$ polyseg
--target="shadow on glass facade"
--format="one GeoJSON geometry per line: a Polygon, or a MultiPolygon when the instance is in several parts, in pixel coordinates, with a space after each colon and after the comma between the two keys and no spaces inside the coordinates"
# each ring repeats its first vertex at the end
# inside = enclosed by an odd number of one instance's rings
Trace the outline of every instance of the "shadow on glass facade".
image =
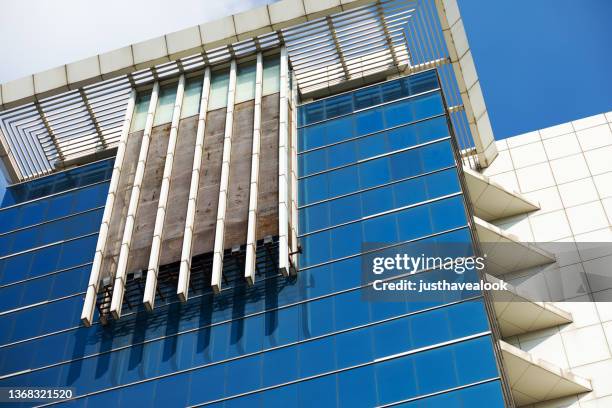
{"type": "Polygon", "coordinates": [[[366,286],[361,279],[361,254],[364,242],[379,242],[386,247],[423,239],[471,242],[445,110],[434,70],[303,105],[299,110],[299,224],[302,252],[298,277],[284,278],[264,262],[255,285],[247,286],[238,267],[227,264],[223,269],[227,280],[217,296],[204,284],[185,304],[170,295],[149,314],[138,306],[127,309],[121,319],[105,325],[80,326],[79,318],[112,167],[112,159],[10,188],[0,211],[0,387],[74,387],[77,397],[69,406],[99,407],[104,406],[327,407],[368,407],[388,404],[409,407],[502,407],[503,401],[483,296],[435,302],[365,302],[361,298],[366,286]]]}

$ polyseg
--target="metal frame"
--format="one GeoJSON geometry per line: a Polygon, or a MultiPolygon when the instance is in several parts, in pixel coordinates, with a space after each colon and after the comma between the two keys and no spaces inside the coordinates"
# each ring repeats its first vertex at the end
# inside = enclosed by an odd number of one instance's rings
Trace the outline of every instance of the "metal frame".
{"type": "Polygon", "coordinates": [[[161,184],[152,242],[149,257],[143,303],[146,309],[150,311],[154,306],[159,268],[159,263],[161,250],[162,236],[166,213],[166,208],[169,196],[170,182],[174,160],[174,154],[177,142],[179,121],[181,114],[185,84],[185,76],[182,74],[179,78],[171,124],[161,184]]]}
{"type": "Polygon", "coordinates": [[[222,278],[223,263],[225,244],[225,221],[230,180],[231,151],[232,147],[233,125],[236,80],[237,74],[237,64],[235,59],[232,59],[230,65],[226,115],[221,170],[221,174],[217,212],[217,216],[215,232],[213,261],[211,285],[215,293],[221,292],[222,278]]]}
{"type": "Polygon", "coordinates": [[[117,266],[114,278],[112,301],[110,307],[110,312],[116,320],[121,316],[127,273],[128,260],[135,223],[135,219],[139,201],[141,185],[142,185],[150,141],[158,99],[159,89],[159,82],[156,81],[153,86],[146,121],[139,153],[138,162],[130,195],[130,197],[117,266]]]}
{"type": "Polygon", "coordinates": [[[204,137],[206,126],[206,117],[208,110],[208,106],[211,78],[211,69],[206,67],[204,74],[200,104],[193,162],[188,202],[183,239],[178,282],[177,287],[177,294],[180,300],[184,302],[188,299],[192,258],[192,246],[194,226],[199,188],[199,178],[202,161],[204,141],[204,137]]]}
{"type": "Polygon", "coordinates": [[[281,47],[280,64],[279,131],[278,154],[278,208],[279,254],[279,270],[283,275],[288,276],[292,268],[290,258],[290,242],[289,237],[290,229],[289,225],[290,221],[289,176],[289,81],[289,67],[287,46],[281,47]]]}
{"type": "Polygon", "coordinates": [[[245,266],[244,276],[248,283],[252,285],[255,281],[256,269],[256,249],[257,242],[256,237],[258,202],[259,164],[260,159],[262,98],[263,88],[263,57],[262,53],[258,53],[256,63],[255,93],[254,106],[254,120],[250,178],[248,215],[245,266]]]}
{"type": "Polygon", "coordinates": [[[405,69],[423,61],[413,61],[406,35],[408,28],[419,9],[416,0],[379,0],[373,3],[323,17],[189,56],[38,100],[34,102],[0,112],[1,154],[13,182],[27,180],[45,175],[67,166],[80,157],[116,147],[120,137],[123,117],[131,88],[146,86],[211,66],[226,64],[233,59],[252,58],[253,54],[286,46],[299,93],[304,97],[330,92],[330,88],[343,83],[349,84],[374,75],[401,74],[405,69]]]}
{"type": "Polygon", "coordinates": [[[127,104],[125,116],[110,184],[97,242],[95,253],[81,316],[81,320],[85,326],[92,326],[93,318],[100,279],[101,266],[106,244],[110,221],[113,209],[122,166],[126,147],[127,139],[133,115],[136,98],[136,91],[132,90],[127,104]]]}

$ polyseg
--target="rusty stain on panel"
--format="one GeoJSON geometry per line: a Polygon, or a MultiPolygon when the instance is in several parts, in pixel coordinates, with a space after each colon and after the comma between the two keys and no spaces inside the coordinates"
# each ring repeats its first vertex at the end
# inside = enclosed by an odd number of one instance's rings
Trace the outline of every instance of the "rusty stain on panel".
{"type": "Polygon", "coordinates": [[[232,146],[228,196],[228,202],[225,219],[225,250],[236,245],[242,245],[246,243],[248,217],[248,208],[251,162],[254,119],[254,99],[235,105],[234,112],[232,146]]]}
{"type": "Polygon", "coordinates": [[[126,148],[115,199],[112,214],[109,225],[109,230],[101,268],[100,278],[111,277],[115,275],[117,264],[125,223],[131,191],[138,162],[138,157],[144,131],[140,130],[129,134],[127,139],[126,148]]]}
{"type": "Polygon", "coordinates": [[[262,98],[261,154],[260,159],[260,169],[258,197],[257,226],[257,239],[259,240],[268,235],[278,235],[278,150],[279,114],[279,92],[262,98]]]}
{"type": "Polygon", "coordinates": [[[226,113],[226,108],[221,108],[207,113],[206,128],[204,140],[202,163],[200,171],[199,189],[194,227],[194,235],[192,256],[214,251],[213,249],[221,171],[222,155],[226,113]]]}
{"type": "Polygon", "coordinates": [[[189,193],[198,121],[198,115],[179,120],[178,134],[170,185],[168,201],[162,236],[162,246],[160,260],[160,266],[180,260],[189,193]]]}
{"type": "Polygon", "coordinates": [[[130,248],[128,265],[127,270],[128,273],[138,270],[143,270],[147,268],[149,259],[151,242],[152,242],[161,185],[171,125],[169,122],[152,128],[151,140],[147,156],[143,180],[135,220],[133,236],[130,248]]]}

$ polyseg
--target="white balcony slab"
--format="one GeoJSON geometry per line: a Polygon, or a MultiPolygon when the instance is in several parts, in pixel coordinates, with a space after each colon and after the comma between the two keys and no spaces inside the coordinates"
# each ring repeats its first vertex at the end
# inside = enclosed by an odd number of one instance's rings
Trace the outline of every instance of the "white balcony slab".
{"type": "Polygon", "coordinates": [[[505,232],[498,227],[487,222],[475,216],[474,218],[477,234],[483,251],[486,255],[487,263],[487,272],[494,276],[499,276],[504,274],[529,268],[549,264],[555,262],[555,256],[532,243],[526,242],[521,242],[515,235],[505,232]]]}
{"type": "Polygon", "coordinates": [[[507,343],[503,341],[499,342],[505,369],[509,380],[511,390],[515,403],[519,407],[591,391],[591,381],[575,374],[569,370],[560,368],[544,360],[535,357],[529,353],[507,343]]]}
{"type": "MultiPolygon", "coordinates": [[[[500,328],[502,337],[507,337],[531,332],[570,323],[572,322],[572,314],[560,308],[549,302],[533,301],[525,294],[520,289],[508,284],[508,290],[498,291],[491,291],[492,298],[496,317],[500,328]]],[[[494,283],[501,281],[491,275],[487,275],[487,280],[494,283]]]]}
{"type": "Polygon", "coordinates": [[[519,193],[508,189],[495,182],[488,177],[466,167],[464,167],[464,172],[471,202],[476,216],[486,221],[490,221],[535,211],[539,209],[538,204],[526,198],[519,193]]]}

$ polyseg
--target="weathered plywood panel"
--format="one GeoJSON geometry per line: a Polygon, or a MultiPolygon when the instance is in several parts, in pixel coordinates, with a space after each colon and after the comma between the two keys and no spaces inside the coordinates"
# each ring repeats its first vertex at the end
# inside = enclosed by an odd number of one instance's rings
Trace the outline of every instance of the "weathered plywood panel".
{"type": "Polygon", "coordinates": [[[138,270],[147,268],[149,259],[151,242],[152,242],[161,185],[168,144],[171,123],[166,123],[153,128],[151,134],[151,140],[148,151],[143,180],[140,193],[131,245],[130,248],[127,272],[132,272],[138,270]]]}
{"type": "Polygon", "coordinates": [[[220,181],[223,145],[226,115],[226,108],[221,108],[207,113],[202,164],[200,171],[199,187],[195,220],[194,225],[193,256],[213,251],[220,181]]]}
{"type": "Polygon", "coordinates": [[[278,147],[279,125],[279,94],[277,93],[263,97],[262,102],[262,118],[261,141],[259,186],[258,193],[257,230],[257,239],[259,240],[268,235],[278,236],[278,147]]]}
{"type": "Polygon", "coordinates": [[[254,99],[235,105],[234,114],[232,142],[228,199],[225,222],[225,237],[224,244],[226,249],[230,248],[235,245],[242,245],[246,244],[248,217],[249,192],[251,163],[254,120],[254,99]]]}
{"type": "Polygon", "coordinates": [[[187,208],[191,178],[198,121],[198,115],[185,118],[179,121],[177,142],[170,184],[169,195],[162,236],[162,246],[160,258],[160,265],[166,265],[180,260],[187,208]]]}
{"type": "Polygon", "coordinates": [[[117,263],[121,245],[127,212],[141,145],[143,135],[144,131],[138,131],[129,134],[127,140],[125,154],[122,166],[112,213],[109,225],[109,229],[101,269],[100,277],[102,278],[115,275],[117,263]]]}

